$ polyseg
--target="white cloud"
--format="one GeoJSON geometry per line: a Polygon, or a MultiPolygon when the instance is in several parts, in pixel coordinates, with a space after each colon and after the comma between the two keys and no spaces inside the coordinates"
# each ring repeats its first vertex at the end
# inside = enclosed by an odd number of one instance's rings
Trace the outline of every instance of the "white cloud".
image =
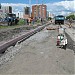
{"type": "Polygon", "coordinates": [[[59,14],[64,15],[66,14],[70,14],[71,12],[62,11],[60,12],[59,13],[59,14]]]}
{"type": "Polygon", "coordinates": [[[16,3],[18,4],[12,3],[1,3],[2,6],[22,6],[20,7],[30,6],[28,4],[16,3]]]}
{"type": "Polygon", "coordinates": [[[73,1],[65,1],[55,2],[51,4],[52,3],[48,3],[46,4],[47,6],[47,10],[55,14],[61,14],[65,15],[70,13],[71,12],[75,12],[75,8],[74,5],[75,7],[74,3],[75,5],[75,0],[71,0],[73,1]]]}
{"type": "Polygon", "coordinates": [[[75,0],[74,1],[74,11],[75,9],[75,0]]]}
{"type": "MultiPolygon", "coordinates": [[[[47,11],[49,11],[54,14],[63,14],[64,15],[69,13],[73,11],[74,13],[75,9],[75,0],[69,1],[63,0],[65,1],[56,2],[52,3],[48,3],[46,4],[47,6],[47,11]]],[[[18,3],[17,4],[13,3],[1,3],[2,6],[12,6],[13,10],[13,12],[23,12],[24,11],[24,7],[29,6],[28,4],[18,3]]],[[[32,6],[32,5],[31,4],[31,6],[32,6]]]]}
{"type": "Polygon", "coordinates": [[[59,14],[63,15],[67,13],[65,11],[60,11],[62,12],[59,14]]]}
{"type": "Polygon", "coordinates": [[[75,1],[63,1],[55,3],[52,5],[61,6],[62,6],[67,9],[73,9],[74,11],[74,3],[75,1]]]}
{"type": "Polygon", "coordinates": [[[23,18],[24,7],[29,6],[28,4],[18,3],[17,4],[13,3],[1,3],[2,6],[12,6],[12,12],[16,14],[17,18],[18,17],[18,13],[19,13],[19,17],[22,18],[23,18]]]}

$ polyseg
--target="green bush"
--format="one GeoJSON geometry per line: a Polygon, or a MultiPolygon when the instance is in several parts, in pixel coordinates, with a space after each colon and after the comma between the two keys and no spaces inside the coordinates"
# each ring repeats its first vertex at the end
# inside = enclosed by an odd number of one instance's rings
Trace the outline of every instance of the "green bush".
{"type": "Polygon", "coordinates": [[[75,15],[70,15],[66,17],[66,19],[70,19],[71,17],[74,21],[75,19],[75,15]]]}
{"type": "Polygon", "coordinates": [[[20,25],[26,24],[25,23],[24,19],[20,19],[18,23],[20,25]]]}
{"type": "Polygon", "coordinates": [[[37,20],[37,23],[40,23],[40,20],[37,20]]]}
{"type": "Polygon", "coordinates": [[[53,18],[49,17],[48,16],[48,20],[51,20],[53,18]]]}

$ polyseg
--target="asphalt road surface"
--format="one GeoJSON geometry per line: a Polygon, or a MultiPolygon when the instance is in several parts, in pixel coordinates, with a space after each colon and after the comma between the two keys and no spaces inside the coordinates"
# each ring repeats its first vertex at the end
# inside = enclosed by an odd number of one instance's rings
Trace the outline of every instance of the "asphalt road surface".
{"type": "MultiPolygon", "coordinates": [[[[56,42],[57,34],[58,34],[57,30],[46,30],[46,28],[44,29],[40,32],[37,33],[25,41],[20,44],[19,47],[20,45],[20,50],[11,61],[12,62],[8,62],[1,67],[0,68],[0,74],[6,75],[7,73],[7,75],[10,74],[8,75],[14,74],[18,75],[19,74],[25,74],[23,75],[31,74],[29,75],[33,74],[31,75],[35,74],[34,75],[36,74],[41,75],[39,74],[44,74],[55,75],[53,74],[57,75],[55,74],[60,75],[73,75],[75,73],[74,70],[75,72],[74,67],[74,62],[75,58],[74,51],[73,52],[72,48],[67,47],[67,49],[65,50],[60,48],[56,46],[56,42]]],[[[73,42],[70,40],[69,38],[70,42],[73,42]]]]}

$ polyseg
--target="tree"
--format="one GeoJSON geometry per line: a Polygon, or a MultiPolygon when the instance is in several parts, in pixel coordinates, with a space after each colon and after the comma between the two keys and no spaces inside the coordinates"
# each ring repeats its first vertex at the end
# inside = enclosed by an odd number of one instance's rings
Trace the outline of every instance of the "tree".
{"type": "Polygon", "coordinates": [[[65,18],[69,21],[69,27],[71,28],[72,27],[72,23],[74,19],[75,21],[75,15],[73,14],[70,15],[65,18]]]}
{"type": "Polygon", "coordinates": [[[75,15],[73,14],[66,17],[67,20],[71,18],[74,20],[75,20],[75,15]]]}
{"type": "Polygon", "coordinates": [[[53,18],[49,17],[48,16],[48,20],[51,20],[53,18]]]}

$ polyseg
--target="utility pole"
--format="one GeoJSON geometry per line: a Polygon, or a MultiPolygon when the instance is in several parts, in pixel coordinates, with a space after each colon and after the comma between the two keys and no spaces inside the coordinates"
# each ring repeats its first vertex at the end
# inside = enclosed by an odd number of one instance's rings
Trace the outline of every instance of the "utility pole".
{"type": "Polygon", "coordinates": [[[36,0],[36,4],[38,4],[38,0],[36,0]]]}
{"type": "Polygon", "coordinates": [[[36,15],[37,19],[39,14],[37,13],[39,12],[38,9],[39,5],[38,4],[38,0],[36,0],[36,15]]]}
{"type": "Polygon", "coordinates": [[[29,14],[31,18],[31,0],[29,0],[29,4],[30,10],[30,14],[29,14]]]}
{"type": "MultiPolygon", "coordinates": [[[[74,12],[75,10],[75,0],[74,1],[74,12]]],[[[75,16],[75,13],[74,14],[75,16]]]]}
{"type": "Polygon", "coordinates": [[[43,4],[43,0],[42,1],[42,6],[43,4]]]}

